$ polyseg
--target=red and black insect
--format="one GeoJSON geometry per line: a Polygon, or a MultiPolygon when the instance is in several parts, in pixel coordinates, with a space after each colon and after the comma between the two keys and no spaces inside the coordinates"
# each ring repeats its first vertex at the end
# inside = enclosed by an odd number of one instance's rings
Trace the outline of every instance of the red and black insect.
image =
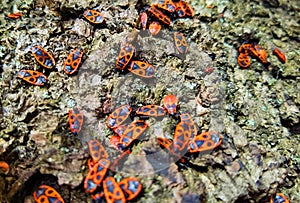
{"type": "Polygon", "coordinates": [[[129,201],[133,199],[140,193],[142,189],[142,185],[138,179],[134,177],[128,177],[130,178],[125,178],[123,179],[118,183],[121,189],[123,190],[126,200],[129,201]]]}
{"type": "Polygon", "coordinates": [[[133,55],[135,51],[135,49],[133,45],[128,43],[124,45],[121,49],[119,53],[118,57],[116,61],[116,67],[121,70],[124,70],[125,68],[128,64],[133,56],[133,55]]]}
{"type": "Polygon", "coordinates": [[[103,14],[95,10],[87,9],[83,14],[84,17],[90,22],[94,24],[100,24],[104,22],[104,18],[103,14]]]}
{"type": "Polygon", "coordinates": [[[277,55],[277,57],[281,63],[284,63],[282,64],[286,63],[286,57],[284,53],[282,52],[277,48],[273,48],[272,51],[272,52],[276,57],[277,55]]]}
{"type": "Polygon", "coordinates": [[[272,194],[270,201],[270,203],[290,203],[290,202],[286,196],[285,198],[285,195],[281,193],[277,193],[273,195],[272,194]]]}
{"type": "Polygon", "coordinates": [[[136,110],[136,114],[138,115],[151,116],[159,117],[160,116],[164,116],[166,112],[166,111],[163,107],[156,105],[147,105],[145,106],[140,107],[136,110]]]}
{"type": "Polygon", "coordinates": [[[168,94],[170,95],[165,96],[163,100],[163,105],[166,110],[167,110],[170,115],[174,115],[177,112],[178,100],[176,96],[172,94],[168,94]]]}
{"type": "Polygon", "coordinates": [[[189,124],[184,122],[181,122],[177,124],[174,134],[174,136],[173,143],[171,140],[164,138],[158,138],[158,143],[162,146],[167,149],[170,154],[171,155],[176,158],[178,159],[182,159],[182,157],[188,150],[188,145],[190,141],[191,135],[192,137],[192,132],[189,124]]]}
{"type": "Polygon", "coordinates": [[[223,137],[223,136],[218,133],[211,131],[207,132],[205,132],[200,134],[193,138],[189,144],[189,152],[192,153],[198,152],[211,151],[220,145],[221,145],[223,137]]]}
{"type": "Polygon", "coordinates": [[[158,20],[166,25],[170,25],[171,21],[171,19],[166,15],[158,9],[157,9],[156,5],[152,5],[147,11],[150,15],[154,17],[158,20]]]}
{"type": "Polygon", "coordinates": [[[136,75],[146,78],[152,78],[154,75],[156,70],[155,69],[152,65],[146,62],[140,61],[132,61],[130,67],[128,67],[128,70],[136,75]]]}
{"type": "Polygon", "coordinates": [[[267,54],[265,50],[260,46],[256,44],[257,45],[251,44],[243,44],[239,47],[238,51],[239,51],[238,59],[237,59],[239,66],[241,66],[243,68],[247,68],[250,66],[251,62],[250,56],[258,59],[262,64],[267,65],[270,63],[267,60],[267,54]]]}
{"type": "Polygon", "coordinates": [[[124,132],[126,130],[127,126],[123,125],[119,125],[118,127],[114,128],[113,129],[114,132],[119,136],[121,136],[124,132]]]}
{"type": "Polygon", "coordinates": [[[255,56],[261,63],[266,64],[268,63],[267,58],[267,54],[265,50],[265,48],[264,50],[261,46],[257,45],[254,45],[254,49],[256,50],[251,52],[255,55],[255,56]]]}
{"type": "Polygon", "coordinates": [[[187,152],[187,148],[190,141],[191,135],[192,137],[192,132],[191,128],[189,124],[185,122],[179,122],[176,127],[174,134],[174,137],[172,145],[174,153],[183,155],[187,152]]]}
{"type": "Polygon", "coordinates": [[[111,128],[115,128],[122,124],[129,116],[132,110],[132,108],[128,105],[123,105],[119,107],[110,114],[106,120],[106,123],[107,127],[111,128]]]}
{"type": "Polygon", "coordinates": [[[108,203],[117,203],[115,202],[122,203],[126,203],[126,199],[124,194],[121,188],[114,178],[112,177],[107,177],[103,182],[103,187],[105,198],[108,203]]]}
{"type": "Polygon", "coordinates": [[[189,124],[192,132],[191,137],[192,138],[194,138],[197,134],[198,131],[197,126],[191,117],[190,114],[186,113],[184,113],[180,115],[180,118],[181,122],[184,122],[189,124]]]}
{"type": "Polygon", "coordinates": [[[123,149],[127,147],[136,139],[147,129],[148,125],[146,122],[139,120],[134,122],[133,122],[130,124],[128,126],[121,137],[120,141],[121,145],[121,146],[118,147],[123,150],[123,149]]]}
{"type": "Polygon", "coordinates": [[[50,69],[54,66],[55,66],[55,61],[52,55],[44,49],[41,47],[37,45],[34,45],[31,50],[34,57],[37,61],[39,63],[44,67],[50,69]]]}
{"type": "Polygon", "coordinates": [[[174,32],[174,42],[176,47],[180,54],[186,54],[188,50],[188,45],[186,40],[183,34],[179,32],[174,32]]]}
{"type": "Polygon", "coordinates": [[[140,14],[139,21],[139,27],[141,24],[141,26],[144,31],[147,27],[147,24],[149,24],[149,30],[152,35],[152,36],[156,36],[160,31],[162,26],[161,27],[161,23],[167,26],[171,25],[171,18],[180,17],[178,18],[185,17],[193,17],[194,15],[194,11],[192,7],[187,3],[181,0],[179,1],[165,0],[161,0],[157,3],[152,5],[140,14]]]}
{"type": "Polygon", "coordinates": [[[175,9],[177,14],[180,18],[187,17],[193,17],[194,15],[194,11],[192,7],[186,2],[182,0],[181,0],[177,2],[174,2],[175,5],[175,9]]]}
{"type": "Polygon", "coordinates": [[[98,162],[99,160],[104,158],[108,158],[108,154],[107,152],[101,143],[97,140],[92,140],[88,142],[88,146],[90,154],[94,163],[98,162]]]}
{"type": "Polygon", "coordinates": [[[33,194],[34,200],[38,203],[64,203],[64,201],[63,199],[57,191],[53,188],[47,185],[40,185],[36,191],[35,190],[33,194]]]}
{"type": "Polygon", "coordinates": [[[241,53],[240,53],[237,60],[240,67],[244,68],[248,68],[249,67],[251,63],[251,59],[250,58],[247,54],[241,53]]]}
{"type": "Polygon", "coordinates": [[[78,68],[81,62],[81,59],[83,54],[83,50],[80,48],[76,48],[78,49],[74,49],[69,55],[65,61],[64,66],[64,72],[69,75],[70,75],[77,71],[78,68]]]}
{"type": "Polygon", "coordinates": [[[106,159],[102,159],[98,161],[88,173],[86,176],[84,183],[84,187],[87,192],[89,193],[93,193],[100,185],[105,176],[107,171],[110,164],[110,161],[106,159]]]}
{"type": "Polygon", "coordinates": [[[83,123],[84,117],[82,112],[77,109],[79,108],[74,108],[70,110],[69,109],[68,120],[70,128],[70,131],[75,134],[79,133],[81,130],[83,123]]]}
{"type": "Polygon", "coordinates": [[[17,73],[17,77],[21,78],[27,82],[31,84],[37,85],[38,86],[42,86],[46,84],[48,80],[46,76],[40,72],[31,70],[21,70],[17,73]]]}

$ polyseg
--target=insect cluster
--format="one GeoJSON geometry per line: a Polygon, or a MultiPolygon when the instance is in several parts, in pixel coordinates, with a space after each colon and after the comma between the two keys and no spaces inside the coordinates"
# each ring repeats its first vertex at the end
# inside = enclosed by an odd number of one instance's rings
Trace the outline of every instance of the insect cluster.
{"type": "MultiPolygon", "coordinates": [[[[247,68],[250,66],[251,62],[250,56],[255,58],[259,60],[262,64],[267,66],[267,65],[271,64],[267,61],[267,54],[265,50],[260,46],[256,44],[252,44],[248,43],[250,44],[243,44],[239,47],[238,51],[239,53],[237,61],[238,61],[239,66],[240,66],[243,68],[247,68]]],[[[286,62],[286,58],[284,54],[277,48],[274,48],[273,50],[273,54],[276,55],[281,62],[284,63],[286,62]]]]}
{"type": "MultiPolygon", "coordinates": [[[[113,160],[109,158],[108,154],[100,142],[96,140],[89,141],[88,145],[91,158],[87,160],[88,166],[88,172],[84,180],[84,190],[91,195],[94,202],[119,202],[124,203],[137,197],[142,189],[142,183],[135,177],[128,177],[118,181],[114,178],[114,170],[122,160],[123,160],[130,154],[132,145],[148,129],[148,124],[145,117],[163,117],[168,115],[174,118],[179,118],[174,133],[173,139],[169,139],[162,137],[157,137],[157,143],[169,153],[170,157],[183,163],[188,162],[183,156],[195,153],[200,153],[214,150],[222,144],[223,136],[217,132],[210,131],[204,132],[198,132],[198,128],[189,113],[180,113],[178,110],[179,101],[175,95],[170,94],[164,97],[162,106],[154,104],[138,107],[134,107],[127,104],[118,107],[107,117],[106,122],[107,127],[113,130],[115,134],[110,137],[110,143],[120,154],[118,158],[113,160]],[[128,122],[129,118],[133,118],[133,122],[128,122]]],[[[152,4],[150,7],[144,8],[140,15],[139,20],[138,27],[143,30],[149,29],[150,33],[154,36],[158,35],[162,27],[161,23],[165,26],[170,26],[172,20],[185,17],[192,18],[194,15],[194,10],[189,4],[181,0],[161,0],[156,4],[152,4]]],[[[122,70],[126,68],[134,74],[145,78],[149,78],[153,77],[156,71],[153,65],[148,63],[134,58],[135,52],[135,47],[130,43],[126,43],[121,48],[116,61],[116,65],[117,69],[122,70]]],[[[244,68],[248,68],[251,63],[250,57],[256,58],[265,65],[268,64],[266,51],[258,45],[250,44],[243,44],[239,49],[238,64],[244,68]]],[[[55,189],[47,185],[40,185],[37,190],[32,194],[37,203],[50,202],[64,203],[63,199],[55,189]]],[[[64,63],[63,70],[68,75],[72,75],[77,71],[82,59],[83,51],[81,48],[76,48],[70,52],[64,63]]],[[[46,69],[52,69],[56,64],[53,55],[41,47],[37,45],[32,47],[31,52],[38,63],[46,69]]],[[[33,70],[21,69],[16,75],[32,85],[42,86],[46,84],[49,79],[41,72],[33,70]]],[[[69,111],[68,120],[70,131],[74,134],[80,133],[84,120],[84,115],[78,108],[74,108],[69,111]]],[[[101,12],[94,10],[86,9],[83,14],[84,18],[94,25],[103,24],[105,20],[101,12]]],[[[175,32],[173,37],[175,46],[180,54],[187,54],[188,50],[188,44],[183,34],[179,32],[175,32]]],[[[271,196],[271,203],[281,202],[288,203],[288,200],[281,192],[271,196]]],[[[272,51],[282,63],[286,62],[285,55],[276,48],[272,51]]],[[[23,15],[19,13],[14,13],[7,16],[8,18],[17,19],[23,15]]],[[[9,167],[7,163],[1,162],[0,169],[8,171],[9,167]]]]}
{"type": "MultiPolygon", "coordinates": [[[[38,71],[33,70],[21,69],[17,74],[18,77],[21,78],[27,82],[34,85],[41,86],[45,85],[47,83],[48,79],[44,74],[38,71]]],[[[43,48],[37,45],[34,45],[31,50],[34,57],[38,63],[47,69],[52,69],[55,65],[55,61],[53,56],[47,51],[43,48]]],[[[74,74],[72,73],[76,72],[80,64],[83,53],[83,50],[80,48],[75,48],[69,55],[65,61],[64,66],[64,72],[69,75],[74,74]]]]}
{"type": "MultiPolygon", "coordinates": [[[[131,72],[134,74],[144,78],[151,78],[155,75],[156,70],[154,66],[146,62],[138,60],[133,60],[135,52],[135,48],[131,43],[127,43],[121,47],[118,57],[116,61],[116,68],[120,70],[124,70],[126,68],[131,72]]],[[[178,32],[174,32],[174,39],[175,45],[180,54],[186,54],[188,50],[188,45],[186,40],[182,33],[178,32]]]]}
{"type": "Polygon", "coordinates": [[[174,19],[188,17],[193,17],[194,15],[194,11],[192,7],[186,2],[181,0],[177,1],[167,0],[162,0],[155,4],[153,4],[148,8],[144,8],[145,12],[144,10],[140,15],[139,22],[139,27],[140,27],[144,30],[149,29],[150,33],[154,36],[155,36],[160,32],[161,28],[161,24],[162,22],[165,26],[169,26],[171,23],[171,19],[174,19]]]}
{"type": "MultiPolygon", "coordinates": [[[[145,119],[151,117],[162,117],[168,114],[174,118],[180,117],[180,121],[176,127],[173,140],[168,139],[161,137],[157,138],[158,144],[169,152],[169,156],[184,163],[187,161],[182,157],[187,153],[199,153],[213,150],[221,144],[223,137],[218,133],[210,131],[198,134],[198,129],[191,116],[187,113],[179,113],[177,109],[179,104],[177,97],[171,94],[164,97],[161,106],[155,104],[138,107],[132,107],[127,104],[118,107],[107,117],[106,122],[107,127],[113,130],[115,134],[110,137],[110,143],[120,154],[118,159],[110,160],[107,152],[100,142],[96,140],[92,140],[88,142],[89,149],[91,157],[88,161],[88,165],[89,171],[85,178],[84,185],[85,190],[92,195],[93,200],[96,202],[105,198],[107,202],[112,202],[116,200],[123,202],[135,198],[141,190],[142,186],[136,177],[126,178],[117,183],[112,176],[114,169],[120,165],[121,161],[128,157],[131,151],[131,147],[146,130],[148,128],[148,124],[145,119]],[[138,117],[135,121],[127,122],[134,117],[138,117]]],[[[83,114],[76,108],[69,111],[69,116],[70,132],[75,133],[80,132],[83,122],[83,114]]]]}
{"type": "MultiPolygon", "coordinates": [[[[138,27],[145,30],[149,27],[150,33],[154,36],[158,34],[161,29],[161,22],[168,27],[171,23],[171,18],[194,17],[194,12],[191,6],[187,3],[183,1],[174,2],[171,0],[165,0],[155,4],[153,4],[149,7],[143,9],[144,11],[140,15],[138,22],[138,27]]],[[[146,62],[138,60],[133,60],[135,52],[135,47],[131,43],[127,43],[122,46],[120,50],[119,55],[116,61],[116,65],[117,69],[122,70],[126,68],[132,73],[145,78],[152,78],[154,75],[156,70],[155,70],[154,66],[146,62]]],[[[180,54],[186,54],[188,50],[188,45],[186,40],[183,34],[179,32],[174,32],[174,43],[176,48],[180,54]]]]}
{"type": "Polygon", "coordinates": [[[187,113],[182,114],[177,111],[178,103],[178,99],[172,94],[164,97],[163,102],[163,106],[154,105],[148,105],[139,107],[135,110],[127,104],[119,107],[109,115],[106,121],[106,125],[116,133],[110,139],[110,143],[117,149],[123,151],[130,149],[130,145],[141,136],[148,126],[148,124],[143,120],[138,119],[138,120],[132,122],[126,126],[125,123],[129,116],[132,118],[133,116],[142,117],[162,117],[168,115],[175,117],[180,117],[180,121],[177,125],[174,134],[173,141],[162,137],[157,138],[159,144],[168,151],[170,155],[176,158],[182,157],[186,152],[190,153],[194,153],[214,150],[218,146],[222,143],[222,135],[215,132],[206,132],[198,134],[198,129],[191,116],[187,113]]]}
{"type": "MultiPolygon", "coordinates": [[[[77,71],[82,59],[83,53],[83,48],[76,48],[71,51],[64,63],[63,68],[64,72],[68,75],[72,75],[77,71]]],[[[32,54],[38,63],[47,69],[52,69],[55,65],[55,61],[53,56],[47,51],[43,48],[35,44],[31,49],[32,54]]],[[[45,85],[48,80],[46,76],[42,73],[38,71],[30,70],[23,69],[18,72],[17,76],[22,79],[29,83],[34,85],[41,86],[45,85]]],[[[90,22],[94,24],[100,24],[104,23],[104,19],[103,15],[99,12],[94,10],[87,9],[82,15],[90,22]]],[[[19,17],[22,15],[18,13],[16,14],[9,14],[8,17],[13,18],[19,17]]]]}
{"type": "Polygon", "coordinates": [[[88,160],[88,165],[89,171],[86,176],[84,182],[84,187],[87,193],[91,194],[92,198],[95,202],[102,202],[105,198],[107,202],[117,202],[124,203],[137,197],[142,189],[142,185],[139,180],[135,177],[130,177],[122,179],[120,182],[117,182],[113,176],[113,171],[108,168],[114,169],[114,167],[122,157],[118,159],[114,159],[111,165],[108,154],[102,144],[97,140],[92,140],[88,142],[91,159],[88,160]]]}

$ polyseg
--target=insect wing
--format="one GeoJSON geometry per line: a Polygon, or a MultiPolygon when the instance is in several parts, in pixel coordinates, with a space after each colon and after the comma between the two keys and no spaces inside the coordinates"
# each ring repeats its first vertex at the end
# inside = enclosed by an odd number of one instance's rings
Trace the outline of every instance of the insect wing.
{"type": "Polygon", "coordinates": [[[176,96],[171,94],[166,96],[165,96],[163,100],[163,105],[168,112],[169,114],[174,115],[176,113],[178,104],[178,100],[176,96]]]}
{"type": "Polygon", "coordinates": [[[286,197],[281,193],[277,193],[273,195],[272,194],[270,201],[270,203],[287,203],[291,202],[286,198],[288,197],[286,197]]]}
{"type": "Polygon", "coordinates": [[[176,12],[179,17],[184,17],[185,15],[185,11],[181,3],[181,1],[173,3],[175,4],[175,6],[176,12]]]}
{"type": "Polygon", "coordinates": [[[186,40],[182,33],[178,32],[174,32],[174,42],[176,47],[180,54],[186,54],[188,50],[188,45],[186,40]]]}
{"type": "Polygon", "coordinates": [[[185,15],[189,17],[193,17],[194,15],[194,11],[192,7],[186,2],[182,1],[183,6],[185,11],[185,15]]]}
{"type": "Polygon", "coordinates": [[[134,46],[128,43],[124,45],[121,49],[119,53],[119,55],[116,61],[116,67],[121,70],[123,70],[129,62],[133,56],[135,50],[134,46]]]}
{"type": "Polygon", "coordinates": [[[31,50],[34,57],[37,61],[40,64],[44,67],[50,69],[55,65],[55,61],[52,55],[44,49],[41,47],[37,45],[34,45],[31,50]]]}
{"type": "Polygon", "coordinates": [[[146,122],[142,121],[139,120],[139,121],[132,122],[127,128],[124,132],[121,138],[120,142],[125,145],[125,147],[129,146],[131,143],[132,142],[140,136],[147,128],[148,124],[146,122]]]}
{"type": "Polygon", "coordinates": [[[176,8],[175,9],[175,5],[172,0],[162,0],[157,4],[156,5],[157,7],[169,12],[172,13],[174,12],[176,8]]]}
{"type": "Polygon", "coordinates": [[[181,0],[178,2],[173,3],[175,4],[175,8],[178,16],[181,17],[185,17],[185,16],[189,17],[193,17],[194,15],[194,11],[192,7],[187,3],[181,0]]]}
{"type": "Polygon", "coordinates": [[[149,13],[157,18],[158,20],[167,25],[170,25],[171,21],[169,17],[164,14],[155,7],[155,5],[152,5],[148,10],[149,13]]]}
{"type": "Polygon", "coordinates": [[[128,105],[122,105],[111,113],[108,117],[106,121],[106,123],[107,127],[111,128],[115,128],[122,124],[128,117],[130,114],[132,110],[132,108],[128,105]]]}
{"type": "Polygon", "coordinates": [[[187,113],[182,114],[180,116],[181,122],[184,122],[189,124],[192,132],[191,138],[193,138],[197,135],[198,129],[197,131],[197,127],[190,115],[187,113]]]}
{"type": "Polygon", "coordinates": [[[103,158],[108,158],[108,154],[102,144],[97,140],[92,140],[88,142],[89,151],[91,156],[93,160],[93,162],[96,162],[103,158]]]}
{"type": "Polygon", "coordinates": [[[124,132],[127,127],[128,126],[122,125],[119,126],[115,128],[113,128],[113,131],[119,136],[121,136],[124,132]]]}
{"type": "Polygon", "coordinates": [[[279,48],[274,48],[272,51],[273,54],[276,55],[280,62],[284,64],[285,62],[286,64],[286,58],[285,54],[278,49],[279,48]]]}
{"type": "Polygon", "coordinates": [[[74,73],[78,68],[80,64],[83,53],[83,50],[80,48],[76,48],[78,49],[73,50],[69,55],[65,61],[64,66],[64,72],[69,75],[74,73]]]}
{"type": "Polygon", "coordinates": [[[39,203],[64,203],[64,201],[58,192],[53,188],[47,185],[40,185],[36,191],[34,191],[33,196],[36,202],[39,203]]]}
{"type": "Polygon", "coordinates": [[[20,70],[17,75],[17,77],[21,78],[27,82],[38,86],[44,86],[47,81],[48,80],[46,76],[40,72],[31,70],[20,70]]]}
{"type": "Polygon", "coordinates": [[[139,194],[142,189],[142,185],[138,179],[134,177],[128,177],[130,178],[126,178],[120,181],[119,184],[120,188],[123,190],[126,200],[128,200],[128,201],[133,199],[139,194]]]}
{"type": "Polygon", "coordinates": [[[132,61],[130,67],[128,67],[128,70],[133,73],[139,76],[146,78],[152,78],[154,76],[155,72],[155,68],[150,64],[145,62],[139,61],[132,61]]]}
{"type": "Polygon", "coordinates": [[[104,193],[106,200],[109,203],[125,203],[126,201],[125,195],[124,194],[122,190],[119,185],[114,178],[110,176],[111,177],[107,177],[103,182],[103,185],[104,193]]]}
{"type": "Polygon", "coordinates": [[[176,154],[181,153],[186,153],[184,152],[188,150],[186,150],[188,146],[190,139],[192,135],[192,132],[189,124],[184,122],[181,122],[177,124],[174,135],[173,144],[172,143],[174,151],[176,154]]]}
{"type": "Polygon", "coordinates": [[[100,24],[104,22],[104,18],[102,14],[102,13],[99,12],[94,10],[87,9],[83,14],[84,17],[89,21],[94,24],[100,24]]]}
{"type": "Polygon", "coordinates": [[[160,116],[164,116],[166,112],[165,109],[160,106],[156,105],[145,105],[147,106],[143,106],[137,109],[136,113],[137,115],[152,116],[158,117],[160,116]]]}
{"type": "Polygon", "coordinates": [[[84,183],[84,187],[87,192],[89,193],[93,193],[101,183],[105,175],[110,164],[110,161],[106,159],[101,159],[100,161],[96,163],[86,176],[84,183]]]}
{"type": "Polygon", "coordinates": [[[114,158],[110,168],[113,171],[117,171],[115,170],[120,169],[128,157],[130,153],[130,150],[125,150],[127,151],[121,151],[121,154],[116,158],[114,158]]]}
{"type": "Polygon", "coordinates": [[[189,152],[193,153],[196,152],[202,152],[212,150],[214,149],[222,143],[222,135],[219,134],[215,132],[205,132],[197,136],[190,142],[189,147],[189,152]]]}
{"type": "Polygon", "coordinates": [[[70,130],[73,133],[77,133],[81,131],[81,129],[83,122],[84,118],[83,113],[76,108],[75,108],[71,110],[69,110],[69,115],[68,115],[70,130]]]}

